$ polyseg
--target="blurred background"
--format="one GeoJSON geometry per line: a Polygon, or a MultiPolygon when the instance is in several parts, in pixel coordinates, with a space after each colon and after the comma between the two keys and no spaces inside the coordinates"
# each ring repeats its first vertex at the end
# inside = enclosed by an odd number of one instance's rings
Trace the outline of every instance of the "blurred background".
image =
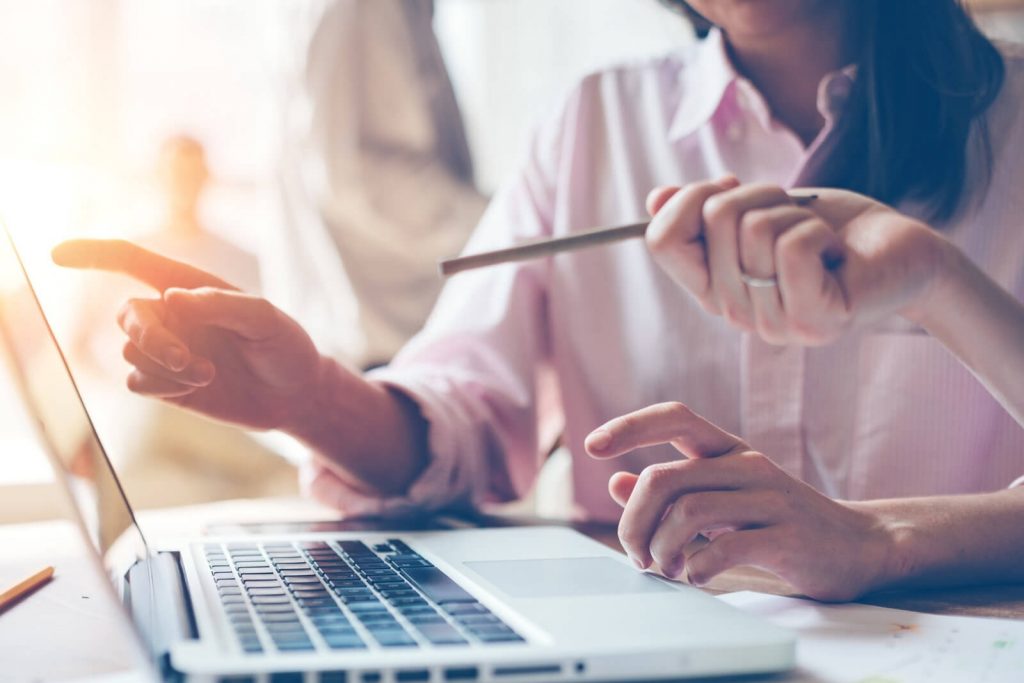
{"type": "MultiPolygon", "coordinates": [[[[119,301],[147,290],[118,276],[59,272],[47,262],[48,248],[69,236],[126,237],[212,270],[245,289],[263,292],[309,326],[321,344],[347,362],[361,367],[383,363],[421,322],[436,291],[432,260],[457,251],[494,190],[518,162],[529,130],[581,75],[602,66],[680,49],[694,38],[689,23],[651,0],[211,0],[0,0],[0,212],[25,257],[109,451],[124,475],[129,496],[139,508],[294,493],[303,450],[281,438],[244,434],[128,394],[115,316],[119,301]],[[426,246],[418,262],[408,261],[412,239],[426,246]],[[417,198],[407,207],[393,207],[395,195],[417,198]]],[[[0,364],[0,523],[49,518],[61,511],[50,470],[9,377],[10,367],[0,364]]],[[[978,2],[986,30],[1000,37],[1024,40],[1024,15],[1011,0],[978,2]]]]}

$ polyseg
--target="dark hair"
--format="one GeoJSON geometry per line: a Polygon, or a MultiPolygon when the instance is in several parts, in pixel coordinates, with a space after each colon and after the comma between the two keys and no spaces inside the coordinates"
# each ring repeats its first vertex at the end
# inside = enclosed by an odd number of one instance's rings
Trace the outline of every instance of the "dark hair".
{"type": "MultiPolygon", "coordinates": [[[[1005,66],[999,51],[980,31],[958,0],[858,0],[849,3],[859,51],[856,61],[859,73],[835,132],[837,143],[814,183],[862,192],[890,205],[907,199],[925,203],[933,220],[947,220],[956,212],[963,197],[972,127],[977,122],[985,175],[991,174],[992,153],[983,115],[1002,88],[1005,66]]],[[[660,0],[695,19],[697,32],[711,25],[682,0],[660,0]]]]}

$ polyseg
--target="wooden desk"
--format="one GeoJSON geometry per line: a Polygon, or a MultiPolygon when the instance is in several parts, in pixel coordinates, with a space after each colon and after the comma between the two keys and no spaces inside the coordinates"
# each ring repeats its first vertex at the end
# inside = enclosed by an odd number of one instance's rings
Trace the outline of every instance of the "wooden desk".
{"type": "MultiPolygon", "coordinates": [[[[0,525],[0,546],[6,550],[0,558],[0,578],[13,580],[47,563],[57,567],[56,581],[0,617],[0,681],[50,681],[102,675],[110,682],[140,680],[119,609],[84,559],[87,550],[69,522],[51,522],[22,525],[0,525]]],[[[194,536],[210,523],[282,522],[331,520],[333,513],[306,500],[237,501],[140,514],[144,528],[151,537],[194,536]]],[[[907,591],[874,596],[865,601],[872,604],[934,613],[991,616],[1024,619],[1024,585],[936,591],[907,591]]],[[[753,590],[784,595],[793,594],[792,589],[769,575],[750,568],[723,573],[710,587],[713,592],[753,590]]],[[[578,530],[618,550],[619,546],[614,528],[597,525],[577,525],[578,530]]],[[[538,520],[480,517],[468,521],[485,526],[501,526],[513,523],[538,524],[538,520]]],[[[736,679],[784,681],[777,677],[766,679],[736,679]]]]}

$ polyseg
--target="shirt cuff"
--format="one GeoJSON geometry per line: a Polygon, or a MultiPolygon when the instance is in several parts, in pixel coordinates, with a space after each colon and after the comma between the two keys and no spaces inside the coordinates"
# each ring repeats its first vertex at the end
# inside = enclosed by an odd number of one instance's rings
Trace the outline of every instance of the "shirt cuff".
{"type": "Polygon", "coordinates": [[[325,464],[316,460],[302,470],[300,481],[304,492],[320,502],[339,510],[347,517],[362,517],[373,516],[392,517],[474,503],[478,463],[460,457],[460,440],[473,433],[472,422],[457,410],[446,378],[432,373],[418,373],[407,368],[400,372],[382,368],[366,374],[368,380],[409,397],[417,406],[428,425],[428,464],[403,495],[392,496],[380,495],[344,481],[325,464]]]}

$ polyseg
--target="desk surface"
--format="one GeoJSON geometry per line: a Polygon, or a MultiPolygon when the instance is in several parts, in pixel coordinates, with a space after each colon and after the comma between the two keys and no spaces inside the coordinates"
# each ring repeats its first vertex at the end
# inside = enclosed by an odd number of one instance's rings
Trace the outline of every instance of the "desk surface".
{"type": "MultiPolygon", "coordinates": [[[[85,547],[74,526],[67,522],[47,522],[22,525],[0,525],[0,584],[12,583],[50,563],[58,568],[54,582],[0,615],[0,681],[49,681],[101,676],[110,681],[132,680],[140,675],[134,665],[136,651],[108,589],[86,560],[85,547]]],[[[206,525],[219,522],[302,521],[331,519],[331,511],[304,500],[278,499],[267,501],[238,501],[140,514],[145,531],[152,537],[190,536],[199,534],[206,525]]],[[[1024,619],[1024,585],[967,589],[893,592],[871,596],[865,603],[942,614],[957,614],[1024,619]]],[[[794,594],[790,587],[764,572],[745,568],[723,573],[709,588],[714,592],[750,590],[786,595],[794,594]]],[[[614,548],[619,548],[613,528],[582,524],[577,529],[614,548]]],[[[482,519],[483,524],[508,524],[508,520],[482,519]]]]}

